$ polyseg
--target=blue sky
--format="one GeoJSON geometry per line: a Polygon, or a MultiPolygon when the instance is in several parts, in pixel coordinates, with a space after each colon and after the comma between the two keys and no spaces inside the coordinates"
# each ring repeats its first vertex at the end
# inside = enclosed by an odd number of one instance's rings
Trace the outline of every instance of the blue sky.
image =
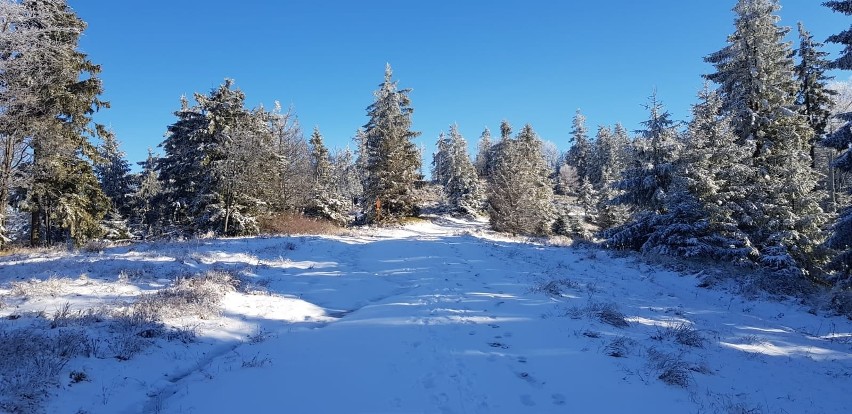
{"type": "MultiPolygon", "coordinates": [[[[654,89],[676,119],[685,120],[703,82],[700,75],[712,70],[701,58],[725,45],[726,36],[733,31],[733,0],[490,1],[436,0],[432,1],[268,0],[148,0],[144,2],[69,0],[69,4],[89,25],[80,46],[101,69],[107,98],[113,105],[95,118],[114,129],[131,162],[143,160],[149,147],[157,149],[183,94],[205,93],[230,77],[246,93],[248,105],[272,107],[274,100],[293,106],[306,133],[318,125],[332,148],[348,145],[356,129],[366,123],[365,110],[382,78],[385,62],[391,63],[400,87],[412,88],[413,128],[424,133],[418,140],[430,155],[438,134],[453,122],[473,145],[486,125],[497,133],[501,119],[508,119],[517,129],[530,122],[541,137],[567,149],[572,117],[578,108],[585,114],[592,132],[600,124],[622,123],[633,131],[647,115],[642,105],[654,89]]],[[[793,27],[801,20],[819,41],[850,26],[848,18],[819,5],[820,1],[782,0],[782,24],[793,27]]],[[[832,44],[826,50],[836,54],[838,48],[832,44]]],[[[837,73],[838,78],[848,79],[849,73],[837,73]]]]}

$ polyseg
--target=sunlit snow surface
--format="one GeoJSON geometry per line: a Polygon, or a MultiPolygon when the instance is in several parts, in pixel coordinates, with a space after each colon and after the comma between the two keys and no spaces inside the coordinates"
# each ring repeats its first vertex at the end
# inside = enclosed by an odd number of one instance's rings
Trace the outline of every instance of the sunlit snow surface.
{"type": "Polygon", "coordinates": [[[178,316],[166,323],[196,330],[197,343],[161,340],[128,361],[80,357],[69,362],[45,408],[49,413],[228,413],[232,412],[353,413],[641,413],[708,413],[723,412],[846,413],[852,405],[852,322],[844,318],[814,315],[792,302],[751,301],[720,291],[696,288],[697,279],[589,248],[548,247],[486,232],[483,223],[437,218],[397,229],[362,229],[346,235],[211,240],[116,247],[101,253],[15,255],[0,259],[0,316],[8,329],[26,319],[7,320],[8,315],[50,314],[66,303],[77,309],[124,305],[143,293],[167,287],[175,279],[213,269],[232,271],[266,289],[269,294],[227,293],[218,315],[205,319],[178,316]],[[663,354],[682,364],[689,379],[686,388],[664,384],[655,356],[663,354]],[[588,309],[614,303],[629,325],[621,329],[604,323],[588,309]],[[12,295],[12,281],[44,280],[44,294],[21,299],[12,295]],[[685,326],[700,335],[699,347],[685,346],[666,333],[685,326]],[[70,370],[85,371],[89,380],[73,384],[67,378],[70,370]],[[553,279],[566,281],[555,295],[540,288],[553,279]],[[626,344],[619,358],[612,356],[616,344],[626,344]]]}

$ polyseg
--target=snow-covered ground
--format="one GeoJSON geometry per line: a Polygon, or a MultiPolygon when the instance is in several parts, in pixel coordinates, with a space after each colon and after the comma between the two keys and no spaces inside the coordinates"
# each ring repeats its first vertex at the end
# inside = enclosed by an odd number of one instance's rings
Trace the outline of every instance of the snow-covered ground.
{"type": "MultiPolygon", "coordinates": [[[[0,326],[7,340],[17,328],[50,332],[85,331],[88,350],[64,363],[40,404],[48,413],[200,413],[223,412],[367,413],[554,413],[579,412],[730,413],[846,413],[852,405],[852,322],[844,318],[815,315],[795,303],[752,300],[718,290],[699,288],[695,276],[675,273],[595,249],[545,246],[521,242],[482,231],[483,224],[440,218],[395,229],[357,230],[347,235],[209,240],[162,244],[139,244],[92,253],[46,252],[0,258],[0,326]],[[128,309],[140,297],[149,297],[183,277],[206,274],[235,275],[242,286],[223,290],[213,312],[163,311],[166,335],[122,330],[107,316],[87,319],[84,315],[114,315],[109,309],[128,309]]],[[[13,388],[9,374],[0,379],[0,390],[13,388]]],[[[0,396],[37,401],[39,396],[0,396]]]]}

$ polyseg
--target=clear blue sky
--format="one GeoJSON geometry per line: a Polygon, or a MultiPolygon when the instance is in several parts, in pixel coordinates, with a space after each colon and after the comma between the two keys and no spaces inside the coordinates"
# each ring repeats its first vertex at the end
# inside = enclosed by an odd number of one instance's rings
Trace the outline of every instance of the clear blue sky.
{"type": "MultiPolygon", "coordinates": [[[[69,0],[70,5],[89,25],[80,46],[94,62],[102,65],[106,99],[113,105],[95,118],[113,128],[132,162],[143,160],[148,147],[157,148],[183,94],[206,93],[229,76],[246,94],[249,107],[263,103],[269,109],[275,100],[294,107],[305,132],[318,125],[330,146],[339,148],[350,143],[356,129],[366,123],[365,110],[382,78],[385,62],[391,63],[400,86],[411,89],[414,129],[423,132],[418,141],[426,146],[428,160],[438,134],[453,122],[473,145],[486,125],[497,135],[501,119],[508,119],[517,129],[530,122],[541,137],[567,149],[572,115],[581,108],[593,132],[599,124],[623,123],[634,131],[647,114],[642,106],[654,88],[677,120],[684,120],[709,68],[701,58],[725,45],[726,36],[733,31],[733,0],[612,0],[608,1],[552,0],[547,1],[461,0],[406,1],[296,0],[147,0],[143,2],[86,0],[69,0]]],[[[850,19],[821,6],[817,0],[782,0],[782,24],[794,27],[800,19],[819,41],[850,26],[850,19]]],[[[826,50],[837,53],[834,44],[826,50]]]]}

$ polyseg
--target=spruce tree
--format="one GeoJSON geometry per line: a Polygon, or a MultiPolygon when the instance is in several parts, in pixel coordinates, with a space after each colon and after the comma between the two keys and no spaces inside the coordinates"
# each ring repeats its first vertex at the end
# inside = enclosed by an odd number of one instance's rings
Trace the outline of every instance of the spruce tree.
{"type": "MultiPolygon", "coordinates": [[[[832,68],[847,70],[852,70],[852,27],[839,33],[831,36],[826,41],[842,45],[844,49],[841,53],[841,56],[831,63],[832,68]]],[[[842,13],[846,15],[852,15],[852,0],[833,0],[821,3],[836,12],[842,13]]]]}
{"type": "MultiPolygon", "coordinates": [[[[830,263],[832,269],[838,271],[838,283],[847,287],[852,279],[852,207],[846,206],[832,226],[831,232],[825,245],[835,251],[830,263]]],[[[847,174],[852,172],[852,115],[846,113],[839,116],[846,123],[831,133],[824,139],[823,144],[840,152],[831,165],[836,169],[847,174]]],[[[845,46],[840,57],[831,63],[832,67],[837,69],[852,70],[852,27],[828,38],[828,42],[836,43],[845,46]]],[[[848,0],[827,1],[824,5],[835,11],[848,15],[852,15],[852,1],[848,0]]]]}
{"type": "Polygon", "coordinates": [[[421,164],[419,151],[413,140],[420,134],[411,130],[411,117],[413,110],[410,105],[409,89],[398,89],[396,82],[392,80],[392,70],[389,63],[386,67],[384,81],[375,93],[375,101],[366,109],[370,120],[364,127],[364,150],[366,154],[366,177],[364,186],[366,214],[367,222],[397,222],[403,217],[418,214],[414,188],[420,176],[419,172],[421,164]]]}
{"type": "Polygon", "coordinates": [[[592,169],[590,180],[598,194],[596,208],[597,212],[596,223],[604,230],[624,223],[629,216],[629,208],[623,204],[612,202],[624,192],[616,187],[628,163],[627,154],[629,144],[629,137],[624,127],[618,124],[613,132],[609,127],[601,126],[598,131],[595,142],[592,169]]]}
{"type": "Polygon", "coordinates": [[[814,41],[812,36],[800,22],[797,26],[800,40],[800,46],[797,52],[801,62],[795,67],[796,80],[799,86],[796,102],[814,132],[812,140],[808,144],[812,167],[816,167],[816,143],[824,138],[833,103],[833,97],[837,93],[826,86],[832,78],[826,74],[830,63],[825,57],[829,54],[821,50],[822,44],[814,41]]]}
{"type": "Polygon", "coordinates": [[[494,170],[492,180],[489,184],[488,199],[491,225],[495,230],[518,234],[548,234],[554,218],[553,203],[553,192],[549,177],[549,171],[541,151],[541,142],[530,125],[526,125],[514,140],[510,138],[511,128],[505,120],[501,126],[502,137],[494,155],[494,170]]]}
{"type": "Polygon", "coordinates": [[[134,192],[132,177],[130,173],[130,166],[125,154],[120,148],[120,144],[112,132],[102,136],[102,142],[98,149],[98,153],[101,160],[94,168],[104,194],[110,199],[112,207],[120,216],[125,218],[129,217],[132,207],[132,196],[134,192]]]}
{"type": "MultiPolygon", "coordinates": [[[[585,116],[578,110],[575,115],[572,122],[573,126],[571,133],[571,140],[572,146],[568,151],[566,157],[566,163],[576,169],[580,186],[589,182],[589,178],[592,148],[585,123],[585,116]]],[[[579,188],[573,191],[578,192],[579,188]]]]}
{"type": "Polygon", "coordinates": [[[490,131],[486,126],[480,137],[477,147],[477,153],[475,163],[477,173],[480,178],[487,181],[492,164],[493,144],[490,131]]]}
{"type": "Polygon", "coordinates": [[[89,60],[87,55],[78,50],[78,42],[87,25],[70,8],[64,0],[25,0],[21,2],[27,16],[21,27],[36,29],[38,43],[50,47],[39,47],[30,51],[32,62],[38,62],[33,72],[25,73],[30,99],[24,123],[27,129],[22,134],[29,137],[32,153],[24,207],[31,212],[30,231],[30,242],[34,245],[50,244],[56,241],[71,240],[78,244],[101,234],[100,221],[109,208],[109,201],[103,193],[93,171],[92,160],[98,160],[97,151],[89,138],[106,135],[106,130],[93,122],[92,116],[96,111],[110,105],[100,99],[103,89],[99,75],[100,67],[89,60]]]}
{"type": "Polygon", "coordinates": [[[343,225],[347,221],[346,212],[346,203],[334,182],[340,177],[336,177],[329,152],[324,143],[323,138],[318,128],[314,128],[309,142],[311,146],[311,156],[314,174],[313,197],[306,211],[307,215],[323,218],[343,225]]]}
{"type": "Polygon", "coordinates": [[[674,175],[674,166],[681,148],[681,143],[670,114],[663,106],[654,93],[646,106],[649,112],[649,119],[641,123],[646,128],[638,132],[639,136],[633,144],[635,154],[632,166],[625,169],[623,173],[623,178],[615,187],[625,192],[614,201],[632,206],[635,211],[643,211],[655,213],[664,213],[666,205],[666,200],[674,175]]]}
{"type": "Polygon", "coordinates": [[[449,144],[447,161],[448,165],[448,175],[443,187],[451,211],[461,214],[474,215],[481,211],[484,197],[484,193],[475,169],[468,154],[467,142],[459,132],[456,125],[451,125],[449,131],[449,144]]]}
{"type": "Polygon", "coordinates": [[[631,221],[604,233],[609,246],[620,248],[641,249],[653,232],[655,224],[660,215],[667,215],[671,196],[674,192],[675,170],[682,144],[669,114],[657,99],[655,93],[650,97],[648,106],[650,118],[642,123],[645,129],[638,131],[639,135],[633,144],[635,155],[632,167],[626,168],[622,175],[622,180],[615,185],[622,193],[611,202],[627,205],[633,213],[631,221]]]}
{"type": "Polygon", "coordinates": [[[244,106],[245,95],[238,89],[233,89],[233,80],[226,79],[224,83],[211,91],[209,95],[195,94],[197,106],[189,107],[187,100],[183,97],[181,108],[176,114],[178,121],[169,127],[166,140],[161,144],[166,154],[158,162],[158,170],[164,189],[163,202],[171,208],[166,220],[182,229],[197,233],[210,231],[225,235],[251,234],[258,231],[256,218],[268,204],[263,192],[273,184],[266,172],[273,170],[275,143],[263,111],[249,111],[244,106]]]}
{"type": "Polygon", "coordinates": [[[739,0],[733,10],[736,14],[734,33],[728,37],[728,46],[704,58],[715,67],[716,72],[704,76],[709,80],[719,85],[719,92],[723,104],[722,111],[730,116],[741,144],[750,139],[755,142],[755,158],[765,152],[771,138],[770,134],[774,120],[790,111],[797,88],[792,75],[793,67],[791,47],[784,39],[790,28],[777,26],[779,18],[775,13],[781,8],[777,0],[739,0]]]}
{"type": "Polygon", "coordinates": [[[716,93],[705,87],[699,94],[699,103],[693,107],[693,117],[688,127],[685,140],[685,148],[676,165],[671,194],[668,199],[666,212],[654,218],[651,235],[642,247],[645,252],[738,261],[756,257],[757,252],[751,244],[747,234],[738,228],[738,223],[746,221],[743,216],[747,214],[749,205],[747,201],[750,177],[754,177],[754,172],[750,165],[752,149],[747,146],[738,145],[728,118],[719,116],[721,101],[716,93]]]}
{"type": "Polygon", "coordinates": [[[137,181],[135,185],[136,191],[133,197],[132,222],[140,231],[143,237],[160,234],[162,230],[160,221],[163,210],[163,206],[157,204],[157,201],[161,200],[162,188],[157,172],[158,158],[149,147],[146,160],[138,163],[142,169],[140,173],[136,177],[137,181]]]}
{"type": "Polygon", "coordinates": [[[798,89],[795,81],[791,46],[783,39],[790,29],[777,26],[779,19],[775,14],[780,8],[776,0],[740,0],[734,9],[736,14],[735,31],[728,39],[728,46],[706,58],[718,71],[706,77],[719,84],[719,92],[722,102],[722,112],[731,118],[740,145],[753,145],[752,164],[755,174],[747,191],[750,208],[738,226],[748,234],[752,243],[760,252],[759,261],[767,267],[788,275],[803,274],[818,265],[815,255],[817,246],[821,241],[820,226],[825,222],[825,216],[818,204],[819,194],[814,191],[817,183],[817,174],[810,166],[809,145],[812,141],[814,133],[806,118],[795,111],[795,99],[798,89]]]}
{"type": "Polygon", "coordinates": [[[432,166],[432,181],[442,186],[446,186],[450,178],[452,163],[451,156],[452,158],[452,148],[451,136],[447,135],[441,132],[436,143],[436,151],[433,155],[432,166]]]}

